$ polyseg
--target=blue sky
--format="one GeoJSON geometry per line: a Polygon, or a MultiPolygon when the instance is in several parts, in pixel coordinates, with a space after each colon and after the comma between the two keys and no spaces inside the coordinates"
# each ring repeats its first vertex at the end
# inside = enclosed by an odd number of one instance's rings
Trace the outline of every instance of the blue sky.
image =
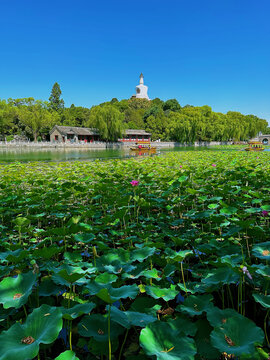
{"type": "Polygon", "coordinates": [[[199,106],[209,104],[215,111],[226,112],[230,110],[239,111],[245,114],[254,114],[270,121],[270,0],[164,0],[118,0],[112,1],[72,0],[37,1],[27,0],[1,0],[0,36],[0,98],[4,99],[34,96],[37,99],[48,99],[52,86],[56,81],[60,84],[66,106],[73,104],[90,107],[115,97],[119,99],[128,98],[135,92],[135,87],[139,81],[139,74],[143,71],[150,98],[158,97],[162,99],[176,98],[181,105],[190,104],[199,106]]]}

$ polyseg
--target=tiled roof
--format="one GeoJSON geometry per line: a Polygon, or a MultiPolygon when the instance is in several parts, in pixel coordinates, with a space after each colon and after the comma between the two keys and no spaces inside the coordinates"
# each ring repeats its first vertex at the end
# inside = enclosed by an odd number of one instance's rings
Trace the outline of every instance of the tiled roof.
{"type": "Polygon", "coordinates": [[[150,135],[152,134],[147,132],[144,130],[132,129],[129,129],[125,130],[126,135],[138,134],[139,135],[150,135]]]}
{"type": "MultiPolygon", "coordinates": [[[[59,126],[57,125],[52,129],[51,134],[53,130],[56,129],[63,135],[69,134],[82,135],[98,135],[99,133],[97,129],[93,128],[76,127],[68,126],[59,126]]],[[[146,130],[130,129],[126,129],[125,132],[126,135],[150,135],[152,134],[145,131],[146,130]]]]}
{"type": "Polygon", "coordinates": [[[68,134],[85,135],[98,135],[98,131],[96,129],[79,127],[64,126],[60,126],[56,125],[55,128],[62,134],[68,134]]]}

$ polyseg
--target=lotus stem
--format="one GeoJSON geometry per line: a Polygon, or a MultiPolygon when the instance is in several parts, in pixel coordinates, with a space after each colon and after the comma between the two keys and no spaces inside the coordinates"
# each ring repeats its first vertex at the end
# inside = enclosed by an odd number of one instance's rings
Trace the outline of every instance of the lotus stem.
{"type": "Polygon", "coordinates": [[[231,291],[229,285],[227,285],[229,295],[229,299],[230,298],[233,309],[234,309],[234,305],[231,291]]]}
{"type": "Polygon", "coordinates": [[[266,340],[269,347],[270,345],[267,333],[267,319],[270,309],[268,309],[264,320],[264,329],[266,340]]]}
{"type": "Polygon", "coordinates": [[[25,305],[23,305],[23,307],[26,319],[27,319],[27,313],[25,305]]]}
{"type": "Polygon", "coordinates": [[[72,321],[69,321],[69,341],[70,349],[72,352],[72,321]]]}
{"type": "Polygon", "coordinates": [[[125,335],[123,342],[121,346],[121,348],[119,354],[118,360],[121,360],[122,353],[124,346],[126,342],[127,337],[129,330],[130,329],[127,329],[125,335]]]}
{"type": "Polygon", "coordinates": [[[182,278],[185,290],[187,296],[187,290],[184,277],[183,266],[183,261],[181,261],[180,264],[181,268],[182,278]]]}
{"type": "Polygon", "coordinates": [[[111,308],[111,304],[109,305],[108,318],[108,344],[109,356],[109,360],[113,359],[112,358],[111,353],[111,344],[110,329],[110,320],[111,308]]]}

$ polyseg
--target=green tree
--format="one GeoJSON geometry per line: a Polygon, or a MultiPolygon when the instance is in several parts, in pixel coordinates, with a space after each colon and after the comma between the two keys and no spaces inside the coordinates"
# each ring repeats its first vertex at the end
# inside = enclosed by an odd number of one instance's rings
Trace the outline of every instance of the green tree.
{"type": "Polygon", "coordinates": [[[179,103],[176,99],[170,99],[166,101],[163,105],[163,109],[164,111],[168,110],[173,111],[175,112],[180,110],[181,108],[181,107],[179,103]]]}
{"type": "Polygon", "coordinates": [[[12,126],[12,121],[15,115],[16,111],[17,110],[4,100],[0,100],[0,132],[2,136],[3,139],[6,133],[7,135],[9,132],[9,130],[12,126]]]}
{"type": "Polygon", "coordinates": [[[58,118],[57,120],[56,114],[49,111],[49,105],[47,102],[43,102],[39,100],[27,104],[29,106],[23,106],[19,108],[19,118],[22,123],[30,130],[33,136],[35,142],[37,141],[37,137],[42,131],[42,130],[51,128],[57,122],[58,118]]]}
{"type": "Polygon", "coordinates": [[[117,141],[122,135],[123,131],[123,127],[124,115],[112,105],[106,105],[101,107],[97,106],[91,109],[91,112],[89,120],[87,124],[90,128],[91,127],[98,129],[100,135],[103,140],[108,141],[117,141]]]}
{"type": "Polygon", "coordinates": [[[60,87],[58,83],[57,82],[53,85],[52,89],[50,97],[49,96],[50,108],[53,110],[58,111],[64,108],[64,100],[62,99],[60,99],[62,93],[60,87]]]}

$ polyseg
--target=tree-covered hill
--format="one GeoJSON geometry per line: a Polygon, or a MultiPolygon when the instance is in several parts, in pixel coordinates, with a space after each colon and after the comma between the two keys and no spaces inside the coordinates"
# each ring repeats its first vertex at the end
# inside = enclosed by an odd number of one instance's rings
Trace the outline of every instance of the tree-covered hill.
{"type": "Polygon", "coordinates": [[[98,128],[104,140],[115,140],[123,130],[128,128],[137,129],[144,129],[152,133],[152,140],[173,141],[192,143],[196,141],[209,141],[246,140],[253,137],[260,131],[267,132],[268,122],[253,115],[244,115],[239,112],[229,111],[225,114],[212,111],[211,107],[206,105],[201,107],[189,105],[181,106],[176,99],[163,101],[158,98],[151,100],[133,98],[119,101],[116,98],[91,108],[77,107],[73,104],[69,107],[64,107],[64,102],[61,98],[60,86],[56,83],[53,88],[48,102],[31,98],[0,100],[0,130],[2,138],[12,139],[16,135],[23,136],[35,140],[48,138],[50,129],[55,125],[82,126],[98,128]]]}

